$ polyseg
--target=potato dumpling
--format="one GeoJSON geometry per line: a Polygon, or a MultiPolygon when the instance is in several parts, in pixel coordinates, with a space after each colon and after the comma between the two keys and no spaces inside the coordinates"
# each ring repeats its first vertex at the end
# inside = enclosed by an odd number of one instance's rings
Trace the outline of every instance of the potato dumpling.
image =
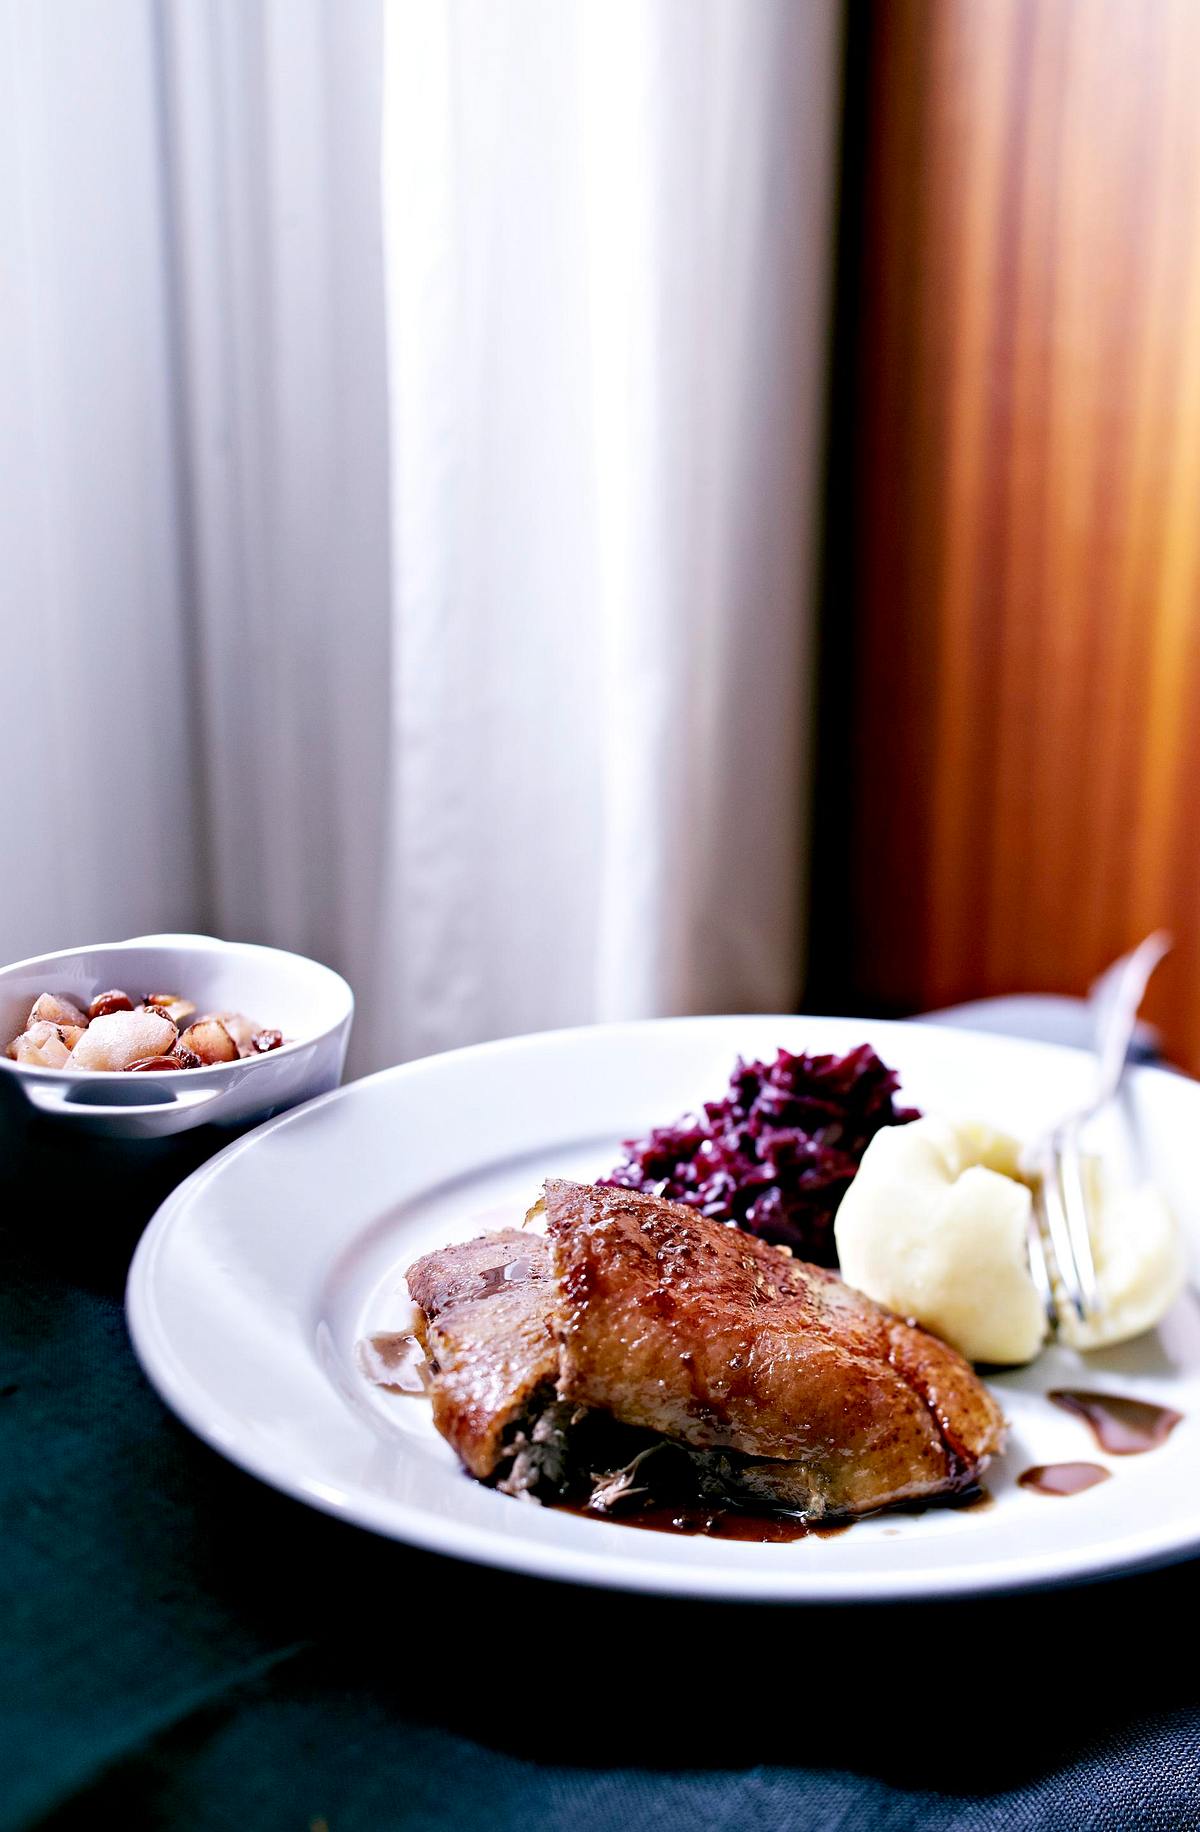
{"type": "Polygon", "coordinates": [[[1181,1291],[1186,1279],[1186,1255],[1179,1225],[1162,1192],[1151,1184],[1132,1186],[1118,1182],[1098,1159],[1084,1159],[1083,1172],[1089,1188],[1092,1240],[1101,1310],[1097,1320],[1081,1323],[1065,1304],[1058,1334],[1073,1346],[1083,1350],[1116,1344],[1157,1325],[1181,1291]]]}
{"type": "Polygon", "coordinates": [[[1043,1309],[1029,1269],[1026,1243],[1032,1205],[1031,1189],[1017,1178],[1020,1150],[1016,1140],[988,1129],[926,1116],[903,1126],[882,1129],[871,1142],[837,1213],[835,1233],[841,1270],[846,1281],[902,1316],[914,1318],[974,1360],[1006,1364],[1027,1362],[1037,1354],[1047,1331],[1043,1309]]]}
{"type": "MultiPolygon", "coordinates": [[[[1020,1177],[1020,1143],[985,1126],[929,1116],[900,1127],[886,1128],[873,1139],[838,1212],[834,1231],[845,1281],[903,1316],[914,1318],[975,1361],[1017,1365],[1034,1359],[1047,1335],[1047,1321],[1029,1266],[1028,1239],[1033,1199],[1031,1185],[1020,1177]]],[[[1119,1184],[1097,1160],[1088,1158],[1084,1167],[1090,1188],[1094,1254],[1103,1317],[1083,1327],[1063,1308],[1060,1335],[1078,1348],[1096,1347],[1125,1339],[1155,1325],[1178,1294],[1185,1273],[1178,1229],[1161,1193],[1148,1186],[1136,1190],[1119,1184]]]]}

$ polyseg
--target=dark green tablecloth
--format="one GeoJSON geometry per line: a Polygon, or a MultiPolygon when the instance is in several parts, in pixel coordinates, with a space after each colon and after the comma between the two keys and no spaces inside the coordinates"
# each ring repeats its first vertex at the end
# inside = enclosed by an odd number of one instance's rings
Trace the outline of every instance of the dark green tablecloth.
{"type": "Polygon", "coordinates": [[[734,1608],[628,1599],[479,1572],[366,1536],[280,1498],[229,1468],[176,1424],[141,1377],[128,1344],[121,1305],[125,1271],[138,1231],[162,1193],[212,1145],[196,1137],[177,1162],[87,1154],[10,1124],[0,1161],[4,1277],[0,1309],[4,1646],[0,1826],[93,1827],[107,1809],[121,1826],[386,1832],[389,1827],[654,1828],[1029,1828],[1200,1827],[1200,1688],[1194,1651],[1200,1565],[1037,1598],[891,1610],[734,1608]]]}

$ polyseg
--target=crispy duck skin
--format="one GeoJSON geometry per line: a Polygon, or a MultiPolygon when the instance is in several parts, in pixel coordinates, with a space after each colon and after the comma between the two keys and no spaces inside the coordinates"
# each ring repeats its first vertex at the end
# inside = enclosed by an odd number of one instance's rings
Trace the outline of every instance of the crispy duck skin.
{"type": "Polygon", "coordinates": [[[496,1472],[511,1432],[539,1389],[552,1394],[558,1371],[558,1348],[549,1324],[555,1295],[549,1244],[539,1235],[508,1229],[427,1254],[408,1270],[409,1293],[422,1314],[422,1335],[428,1358],[428,1380],[435,1424],[473,1475],[485,1481],[496,1472]]]}
{"type": "Polygon", "coordinates": [[[961,1356],[926,1331],[898,1319],[824,1270],[794,1260],[755,1238],[647,1193],[550,1180],[544,1199],[556,1278],[560,1397],[699,1449],[736,1452],[735,1479],[746,1498],[820,1515],[853,1515],[900,1502],[927,1499],[969,1487],[1004,1440],[1000,1409],[961,1356]]]}
{"type": "MultiPolygon", "coordinates": [[[[435,1424],[474,1476],[520,1487],[572,1463],[570,1443],[606,1418],[633,1432],[654,1433],[686,1451],[704,1492],[746,1504],[842,1518],[904,1501],[931,1500],[971,1486],[1003,1440],[1003,1415],[966,1362],[940,1340],[890,1314],[828,1273],[687,1208],[641,1192],[550,1180],[545,1187],[547,1238],[510,1229],[426,1255],[408,1271],[410,1293],[422,1312],[435,1424]]],[[[586,1457],[595,1438],[578,1443],[573,1463],[601,1475],[586,1457]]]]}

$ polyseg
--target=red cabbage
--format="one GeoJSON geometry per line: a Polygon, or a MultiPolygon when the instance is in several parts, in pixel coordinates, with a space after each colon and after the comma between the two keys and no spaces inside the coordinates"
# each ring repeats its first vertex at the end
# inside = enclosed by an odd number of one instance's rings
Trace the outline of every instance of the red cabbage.
{"type": "Polygon", "coordinates": [[[916,1110],[895,1105],[899,1079],[865,1043],[843,1057],[796,1055],[781,1049],[773,1063],[737,1061],[726,1098],[705,1104],[703,1115],[689,1115],[640,1139],[625,1141],[626,1160],[600,1183],[646,1191],[695,1207],[710,1218],[735,1224],[767,1240],[790,1247],[799,1258],[825,1266],[837,1266],[833,1227],[834,1215],[872,1137],[883,1127],[918,1118],[916,1110]]]}

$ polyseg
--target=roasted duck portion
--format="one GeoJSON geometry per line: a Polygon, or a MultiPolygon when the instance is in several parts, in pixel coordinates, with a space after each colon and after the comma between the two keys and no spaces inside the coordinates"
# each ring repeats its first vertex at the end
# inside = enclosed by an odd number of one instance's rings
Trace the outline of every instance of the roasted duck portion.
{"type": "Polygon", "coordinates": [[[412,1295],[424,1314],[436,1422],[472,1473],[514,1491],[588,1499],[601,1506],[656,1488],[819,1517],[848,1517],[899,1502],[949,1495],[972,1485],[1003,1439],[1003,1416],[965,1361],[939,1340],[891,1315],[829,1273],[686,1208],[645,1193],[551,1180],[545,1189],[546,1239],[511,1231],[426,1256],[408,1274],[412,1295]]]}
{"type": "Polygon", "coordinates": [[[558,1376],[558,1349],[550,1324],[556,1296],[548,1241],[535,1234],[508,1229],[424,1256],[408,1270],[409,1291],[421,1314],[420,1334],[426,1351],[434,1421],[472,1475],[487,1481],[511,1452],[516,1429],[536,1397],[539,1410],[553,1390],[558,1376]]]}

